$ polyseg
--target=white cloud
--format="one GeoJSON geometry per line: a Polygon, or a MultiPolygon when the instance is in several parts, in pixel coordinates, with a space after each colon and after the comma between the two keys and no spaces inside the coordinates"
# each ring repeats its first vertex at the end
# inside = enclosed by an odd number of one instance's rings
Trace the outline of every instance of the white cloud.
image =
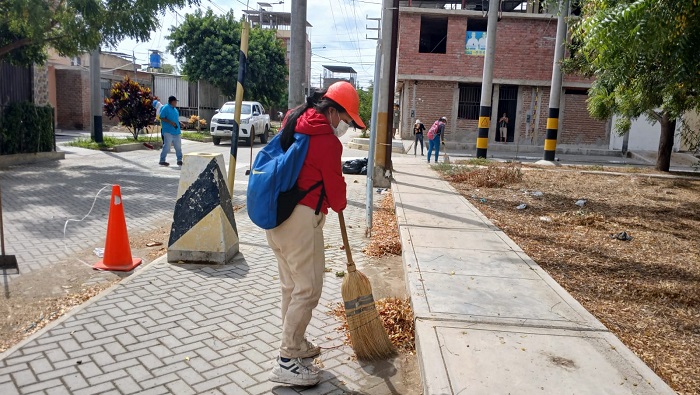
{"type": "MultiPolygon", "coordinates": [[[[365,38],[375,36],[377,31],[367,30],[365,26],[376,27],[376,22],[367,20],[366,16],[378,18],[381,12],[380,0],[307,0],[307,20],[313,27],[308,29],[313,54],[311,72],[312,83],[317,85],[322,71],[322,65],[343,65],[352,67],[357,71],[359,84],[365,88],[373,79],[374,64],[376,41],[365,38]]],[[[169,27],[177,25],[185,14],[194,12],[197,7],[188,7],[175,12],[169,12],[163,16],[161,26],[152,33],[150,41],[139,43],[134,40],[126,40],[119,44],[116,51],[128,54],[134,52],[137,62],[143,64],[148,63],[149,50],[158,50],[165,51],[169,41],[165,38],[169,33],[169,27]]],[[[216,14],[222,15],[232,8],[237,19],[242,15],[244,9],[255,9],[259,6],[256,1],[248,2],[244,0],[202,0],[201,9],[211,8],[216,14]]],[[[285,0],[284,4],[273,4],[272,11],[291,12],[291,0],[285,0]]],[[[173,55],[166,53],[164,59],[165,63],[174,63],[173,55]]],[[[276,2],[268,0],[268,4],[276,2]]]]}

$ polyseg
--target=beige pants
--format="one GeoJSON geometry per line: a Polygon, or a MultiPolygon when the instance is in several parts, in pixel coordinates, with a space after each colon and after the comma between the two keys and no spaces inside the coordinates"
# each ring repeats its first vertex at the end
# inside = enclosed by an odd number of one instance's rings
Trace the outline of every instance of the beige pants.
{"type": "Polygon", "coordinates": [[[299,356],[304,339],[304,335],[311,318],[313,309],[317,306],[322,290],[325,264],[323,228],[325,221],[325,216],[322,212],[317,216],[312,208],[298,204],[289,219],[276,228],[266,231],[268,243],[277,257],[282,294],[281,313],[283,330],[280,351],[280,356],[284,358],[295,358],[299,356]]]}

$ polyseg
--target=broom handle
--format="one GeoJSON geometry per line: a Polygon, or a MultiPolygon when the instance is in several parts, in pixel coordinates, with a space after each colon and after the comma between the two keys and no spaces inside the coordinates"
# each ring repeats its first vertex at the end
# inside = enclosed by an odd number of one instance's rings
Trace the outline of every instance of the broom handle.
{"type": "Polygon", "coordinates": [[[337,213],[338,214],[341,231],[343,241],[347,258],[347,266],[348,272],[352,272],[356,271],[356,267],[351,254],[344,218],[343,211],[337,213]]]}
{"type": "Polygon", "coordinates": [[[1,253],[3,257],[5,255],[4,234],[3,224],[2,213],[2,198],[1,187],[0,190],[0,247],[1,253]]]}

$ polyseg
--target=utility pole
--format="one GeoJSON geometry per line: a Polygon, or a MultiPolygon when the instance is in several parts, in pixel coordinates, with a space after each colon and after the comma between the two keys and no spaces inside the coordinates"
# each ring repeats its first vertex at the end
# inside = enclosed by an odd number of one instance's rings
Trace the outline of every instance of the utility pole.
{"type": "Polygon", "coordinates": [[[392,154],[394,130],[393,126],[395,113],[394,108],[395,86],[396,78],[398,37],[399,7],[399,0],[393,0],[392,7],[388,9],[391,17],[391,30],[389,52],[389,63],[388,88],[389,101],[387,110],[387,114],[390,114],[390,119],[388,119],[387,132],[387,139],[388,143],[385,147],[386,153],[386,170],[392,169],[392,154]]]}
{"type": "Polygon", "coordinates": [[[566,40],[566,32],[567,28],[566,17],[568,16],[569,4],[569,0],[559,0],[559,10],[553,67],[551,84],[549,102],[549,109],[544,147],[544,161],[551,162],[555,160],[556,147],[558,131],[558,127],[562,81],[561,63],[564,53],[564,44],[566,40]]]}
{"type": "Polygon", "coordinates": [[[499,0],[489,0],[487,32],[487,44],[484,62],[478,125],[477,146],[476,154],[477,158],[486,158],[487,154],[490,122],[492,107],[493,70],[494,66],[498,15],[499,0]]]}
{"type": "Polygon", "coordinates": [[[373,28],[367,27],[368,30],[377,30],[377,37],[367,38],[377,40],[376,49],[373,82],[372,103],[370,127],[370,134],[367,170],[366,191],[366,229],[365,236],[370,238],[373,222],[373,198],[375,154],[376,148],[375,144],[377,135],[377,116],[379,89],[378,87],[381,65],[381,18],[366,18],[369,20],[377,21],[377,27],[373,28]]]}
{"type": "Polygon", "coordinates": [[[289,87],[288,100],[288,108],[292,109],[304,103],[303,81],[306,81],[306,42],[307,6],[307,0],[292,0],[291,18],[290,61],[289,87]]]}
{"type": "Polygon", "coordinates": [[[390,59],[391,41],[392,35],[385,32],[392,32],[392,26],[393,22],[392,13],[393,0],[383,0],[382,5],[382,18],[380,44],[381,51],[380,72],[379,77],[375,83],[375,87],[378,91],[376,125],[376,143],[375,160],[376,160],[373,177],[374,185],[380,187],[389,187],[390,182],[386,175],[390,169],[389,157],[387,155],[387,146],[391,149],[391,121],[388,114],[393,114],[393,92],[390,92],[389,78],[392,66],[390,59]]]}
{"type": "Polygon", "coordinates": [[[100,51],[99,47],[90,53],[90,75],[91,97],[91,138],[98,143],[103,143],[102,112],[102,102],[100,70],[100,51]]]}

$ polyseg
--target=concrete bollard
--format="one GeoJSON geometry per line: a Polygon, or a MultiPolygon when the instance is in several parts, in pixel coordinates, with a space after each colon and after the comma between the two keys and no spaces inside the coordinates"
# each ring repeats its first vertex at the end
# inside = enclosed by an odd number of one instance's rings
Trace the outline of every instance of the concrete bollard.
{"type": "Polygon", "coordinates": [[[174,212],[174,217],[169,239],[167,255],[169,262],[182,262],[228,264],[239,251],[239,242],[232,201],[226,185],[225,164],[222,154],[198,153],[191,153],[184,156],[178,190],[178,197],[174,212]]]}

